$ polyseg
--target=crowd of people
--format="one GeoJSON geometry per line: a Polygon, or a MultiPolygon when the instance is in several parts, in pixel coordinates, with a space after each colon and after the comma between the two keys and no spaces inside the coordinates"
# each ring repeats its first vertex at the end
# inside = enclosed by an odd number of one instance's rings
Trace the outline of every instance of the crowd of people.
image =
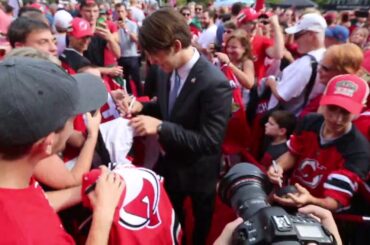
{"type": "Polygon", "coordinates": [[[368,217],[370,213],[370,115],[369,111],[370,53],[370,13],[365,11],[331,11],[263,8],[257,11],[240,3],[218,8],[193,2],[183,6],[159,6],[156,1],[102,2],[87,0],[47,4],[37,1],[28,1],[17,11],[7,2],[0,0],[0,119],[0,216],[2,244],[32,243],[108,244],[229,244],[232,230],[243,220],[223,219],[224,231],[211,234],[217,196],[217,184],[223,174],[236,163],[245,162],[253,163],[266,173],[275,190],[287,186],[294,186],[296,191],[283,197],[270,192],[269,203],[318,216],[339,244],[366,244],[370,242],[368,217]]]}

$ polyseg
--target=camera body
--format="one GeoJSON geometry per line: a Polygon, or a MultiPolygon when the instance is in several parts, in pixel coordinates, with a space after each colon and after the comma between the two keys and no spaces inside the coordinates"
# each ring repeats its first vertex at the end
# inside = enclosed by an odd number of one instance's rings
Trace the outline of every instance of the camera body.
{"type": "Polygon", "coordinates": [[[333,244],[332,238],[329,232],[316,220],[306,215],[298,213],[295,215],[290,215],[282,207],[265,207],[237,227],[233,234],[233,244],[284,244],[288,245],[299,244],[305,244],[309,242],[313,242],[319,244],[333,244]]]}
{"type": "Polygon", "coordinates": [[[266,193],[271,192],[272,186],[266,175],[255,165],[248,163],[239,163],[232,167],[219,184],[219,195],[222,201],[233,208],[236,212],[238,216],[243,218],[244,222],[237,227],[234,232],[232,242],[233,245],[250,244],[266,244],[285,245],[306,244],[312,242],[316,244],[335,244],[333,237],[318,221],[306,215],[298,213],[294,214],[290,214],[281,207],[274,206],[270,206],[266,199],[266,193]]]}

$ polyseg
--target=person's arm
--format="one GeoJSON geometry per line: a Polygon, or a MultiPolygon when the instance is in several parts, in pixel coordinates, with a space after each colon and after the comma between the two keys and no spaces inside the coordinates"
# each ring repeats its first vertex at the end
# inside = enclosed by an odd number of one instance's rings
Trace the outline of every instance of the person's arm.
{"type": "Polygon", "coordinates": [[[341,207],[340,203],[336,200],[333,198],[329,196],[327,196],[320,198],[313,196],[307,189],[300,185],[301,184],[296,183],[295,186],[297,190],[297,193],[289,193],[286,198],[284,197],[279,197],[276,195],[274,195],[274,200],[281,204],[281,205],[286,206],[301,207],[305,205],[312,204],[322,207],[329,210],[334,211],[341,207]]]}
{"type": "Polygon", "coordinates": [[[34,173],[35,178],[42,183],[52,188],[59,189],[63,189],[69,187],[75,186],[81,184],[83,174],[90,170],[97,139],[99,126],[101,120],[101,116],[99,111],[97,111],[92,118],[91,113],[86,113],[88,123],[87,127],[88,135],[79,155],[75,165],[70,171],[66,168],[64,162],[57,155],[53,155],[45,159],[40,161],[35,168],[34,173]]]}
{"type": "Polygon", "coordinates": [[[133,42],[138,43],[138,27],[136,24],[132,32],[129,31],[130,40],[133,42]]]}
{"type": "Polygon", "coordinates": [[[227,55],[223,53],[217,52],[216,54],[218,58],[222,63],[227,64],[232,70],[234,74],[240,83],[244,88],[248,89],[252,88],[255,82],[254,63],[249,59],[245,61],[243,63],[242,69],[240,69],[232,63],[227,55]]]}
{"type": "Polygon", "coordinates": [[[105,166],[101,167],[102,172],[98,180],[97,180],[95,189],[88,196],[93,208],[93,213],[92,224],[88,236],[86,243],[88,245],[101,245],[108,244],[110,230],[112,225],[115,211],[122,193],[125,187],[125,184],[121,177],[114,173],[109,171],[105,166]]]}
{"type": "Polygon", "coordinates": [[[277,59],[281,59],[283,56],[285,47],[284,46],[284,37],[281,29],[279,23],[277,15],[273,15],[270,19],[270,21],[273,33],[274,33],[274,45],[266,49],[266,54],[271,58],[277,59]]]}
{"type": "Polygon", "coordinates": [[[117,76],[122,76],[123,72],[123,67],[119,66],[115,66],[111,67],[99,67],[97,68],[100,72],[102,75],[117,76]]]}
{"type": "Polygon", "coordinates": [[[65,209],[73,206],[81,202],[81,186],[77,186],[71,188],[60,190],[47,192],[45,193],[50,204],[55,211],[58,212],[65,209]]]}
{"type": "Polygon", "coordinates": [[[310,79],[312,71],[310,60],[309,56],[304,56],[297,60],[292,63],[282,71],[281,77],[278,81],[273,76],[269,77],[266,81],[266,85],[270,87],[273,95],[280,101],[285,102],[289,102],[291,99],[299,97],[304,91],[310,79]]]}
{"type": "Polygon", "coordinates": [[[131,41],[137,43],[138,43],[138,35],[135,33],[131,32],[129,33],[130,39],[131,41]]]}
{"type": "Polygon", "coordinates": [[[312,215],[315,217],[319,218],[319,220],[324,227],[334,236],[337,245],[342,245],[342,241],[335,221],[332,214],[329,210],[316,206],[312,205],[308,205],[298,209],[299,212],[306,214],[312,215]]]}
{"type": "Polygon", "coordinates": [[[232,243],[232,235],[234,231],[243,221],[243,219],[239,217],[235,220],[227,224],[224,228],[222,232],[218,238],[217,238],[213,244],[214,245],[228,245],[232,243]]]}
{"type": "Polygon", "coordinates": [[[105,23],[101,23],[102,26],[100,27],[96,27],[95,33],[107,41],[107,46],[113,53],[116,58],[118,58],[121,56],[121,52],[119,42],[118,32],[113,33],[112,34],[105,23]]]}
{"type": "Polygon", "coordinates": [[[280,95],[277,88],[277,84],[276,77],[271,76],[269,77],[268,77],[266,81],[266,85],[270,88],[271,92],[276,98],[276,99],[280,101],[284,101],[284,100],[280,95]]]}
{"type": "Polygon", "coordinates": [[[279,183],[283,177],[283,173],[293,167],[296,161],[296,157],[290,152],[288,151],[279,157],[276,162],[277,163],[276,167],[275,167],[271,165],[267,171],[267,175],[272,183],[276,184],[280,184],[279,183]]]}

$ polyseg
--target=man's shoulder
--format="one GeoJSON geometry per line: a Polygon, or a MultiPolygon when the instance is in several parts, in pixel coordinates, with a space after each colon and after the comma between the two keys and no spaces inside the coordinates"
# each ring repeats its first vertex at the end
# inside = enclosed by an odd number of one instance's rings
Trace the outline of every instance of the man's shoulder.
{"type": "Polygon", "coordinates": [[[312,131],[316,133],[317,133],[320,131],[321,125],[322,125],[324,121],[324,117],[320,114],[316,113],[310,113],[299,120],[297,127],[297,131],[312,131]]]}
{"type": "Polygon", "coordinates": [[[323,57],[324,54],[326,50],[325,48],[321,48],[319,49],[313,50],[307,53],[308,55],[306,55],[301,58],[305,57],[309,57],[307,56],[309,55],[314,57],[317,60],[315,61],[320,61],[323,57]]]}
{"type": "Polygon", "coordinates": [[[227,80],[225,76],[221,71],[221,70],[207,60],[202,56],[201,55],[199,59],[198,60],[194,65],[192,69],[196,69],[196,71],[195,76],[207,78],[208,81],[213,82],[227,82],[227,80]]]}

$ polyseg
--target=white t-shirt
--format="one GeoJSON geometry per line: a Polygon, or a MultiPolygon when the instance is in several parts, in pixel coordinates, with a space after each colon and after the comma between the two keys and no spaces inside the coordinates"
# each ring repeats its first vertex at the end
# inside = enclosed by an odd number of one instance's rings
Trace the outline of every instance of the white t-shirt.
{"type": "MultiPolygon", "coordinates": [[[[277,91],[279,95],[286,103],[284,103],[284,108],[293,113],[298,115],[302,109],[304,101],[304,92],[307,85],[311,76],[312,71],[311,60],[309,56],[306,55],[295,61],[284,69],[281,74],[280,79],[277,83],[277,91]]],[[[324,91],[325,86],[319,82],[319,75],[317,74],[313,88],[309,96],[308,101],[315,97],[324,91]]],[[[326,48],[322,48],[307,53],[315,57],[317,62],[319,63],[323,57],[326,48]]],[[[271,109],[277,106],[278,102],[277,98],[274,96],[272,94],[269,102],[268,109],[271,109]]]]}
{"type": "Polygon", "coordinates": [[[215,43],[216,36],[217,30],[217,25],[214,24],[210,26],[199,35],[198,42],[201,46],[203,48],[207,48],[209,44],[214,43],[215,43]]]}

